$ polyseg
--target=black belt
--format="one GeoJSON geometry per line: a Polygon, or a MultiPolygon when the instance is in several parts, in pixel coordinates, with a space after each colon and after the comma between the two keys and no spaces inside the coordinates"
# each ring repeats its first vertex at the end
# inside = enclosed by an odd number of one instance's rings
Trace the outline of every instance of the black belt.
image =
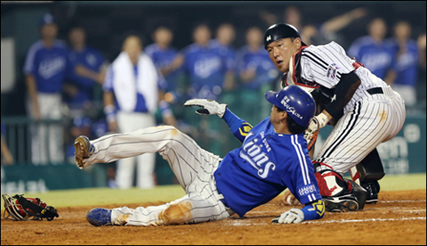
{"type": "Polygon", "coordinates": [[[377,87],[369,89],[367,91],[370,95],[379,94],[383,94],[383,91],[381,87],[377,87]]]}

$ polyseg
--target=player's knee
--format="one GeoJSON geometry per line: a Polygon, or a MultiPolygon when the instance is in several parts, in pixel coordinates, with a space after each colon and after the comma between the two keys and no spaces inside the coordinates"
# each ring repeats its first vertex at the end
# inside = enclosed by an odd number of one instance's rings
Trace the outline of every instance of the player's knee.
{"type": "Polygon", "coordinates": [[[159,219],[163,221],[165,225],[177,225],[191,222],[192,218],[192,214],[191,212],[192,206],[190,202],[188,201],[183,201],[176,204],[172,204],[167,208],[159,214],[159,219]]]}

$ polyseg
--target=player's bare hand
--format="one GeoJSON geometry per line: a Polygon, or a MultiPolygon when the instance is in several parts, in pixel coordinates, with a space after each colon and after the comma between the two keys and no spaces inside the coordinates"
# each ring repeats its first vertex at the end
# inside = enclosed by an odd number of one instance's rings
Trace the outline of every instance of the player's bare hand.
{"type": "Polygon", "coordinates": [[[291,206],[295,206],[300,205],[300,203],[290,191],[288,188],[284,193],[283,198],[282,196],[282,201],[286,206],[290,205],[291,206]]]}
{"type": "Polygon", "coordinates": [[[419,49],[426,49],[426,35],[425,33],[421,35],[420,35],[417,40],[417,42],[419,49]]]}
{"type": "Polygon", "coordinates": [[[118,124],[116,120],[115,120],[108,122],[109,131],[112,132],[117,132],[118,128],[118,124]]]}
{"type": "Polygon", "coordinates": [[[191,100],[187,100],[183,105],[187,107],[192,106],[198,106],[203,108],[199,109],[198,110],[197,108],[196,113],[200,115],[212,115],[216,114],[221,118],[222,118],[226,110],[227,104],[220,104],[214,100],[208,99],[189,99],[191,100]]]}
{"type": "Polygon", "coordinates": [[[162,117],[163,119],[164,124],[166,125],[170,125],[176,127],[177,127],[176,118],[175,119],[174,115],[167,115],[169,116],[164,116],[162,117]]]}

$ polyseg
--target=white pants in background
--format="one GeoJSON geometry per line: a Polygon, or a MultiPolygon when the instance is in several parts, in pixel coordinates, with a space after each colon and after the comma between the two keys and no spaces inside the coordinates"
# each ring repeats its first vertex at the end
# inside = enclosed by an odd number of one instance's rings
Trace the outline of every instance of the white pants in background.
{"type": "MultiPolygon", "coordinates": [[[[155,153],[147,153],[142,155],[118,160],[117,164],[116,179],[117,186],[121,189],[128,189],[132,187],[133,180],[134,178],[135,162],[137,163],[137,174],[136,183],[137,187],[145,189],[155,187],[154,175],[155,159],[156,158],[155,153]]],[[[118,128],[121,133],[128,133],[143,128],[155,126],[155,119],[153,115],[149,113],[140,113],[134,112],[132,113],[118,112],[117,117],[118,128]]]]}
{"type": "Polygon", "coordinates": [[[398,84],[393,84],[392,86],[393,90],[400,94],[401,98],[405,101],[405,105],[409,107],[415,106],[417,101],[417,91],[415,86],[402,85],[398,84]]]}
{"type": "MultiPolygon", "coordinates": [[[[64,157],[63,144],[64,144],[62,124],[53,124],[49,125],[41,124],[36,124],[31,127],[32,145],[32,162],[36,165],[42,164],[64,162],[64,157]]],[[[38,93],[38,100],[40,112],[42,119],[58,120],[62,119],[61,110],[62,103],[60,94],[42,93],[38,93]]],[[[28,100],[28,112],[31,118],[34,119],[35,115],[33,106],[30,100],[28,100]]]]}
{"type": "Polygon", "coordinates": [[[179,199],[159,206],[139,207],[135,209],[124,207],[112,209],[111,222],[115,225],[149,226],[168,225],[188,223],[198,223],[228,218],[233,212],[227,209],[221,201],[224,197],[217,191],[214,173],[217,168],[221,158],[203,149],[190,137],[172,126],[160,126],[141,129],[125,134],[111,134],[91,141],[95,149],[94,153],[86,161],[86,166],[101,162],[106,163],[126,158],[157,152],[167,161],[179,182],[187,194],[179,199]]]}

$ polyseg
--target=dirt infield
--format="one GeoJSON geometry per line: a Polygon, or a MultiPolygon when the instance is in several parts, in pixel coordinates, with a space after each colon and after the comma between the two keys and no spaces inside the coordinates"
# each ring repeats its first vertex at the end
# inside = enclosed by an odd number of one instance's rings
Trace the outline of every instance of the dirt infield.
{"type": "MultiPolygon", "coordinates": [[[[110,244],[253,244],[369,244],[426,244],[426,190],[416,190],[414,191],[384,191],[380,193],[380,203],[367,205],[363,211],[346,213],[327,213],[322,220],[310,221],[292,225],[280,225],[271,223],[271,219],[292,207],[284,206],[278,198],[247,213],[244,218],[233,217],[225,220],[192,225],[152,227],[94,227],[85,220],[85,214],[92,207],[58,208],[59,217],[51,221],[14,221],[1,219],[1,245],[16,244],[51,244],[55,245],[110,244]]],[[[159,205],[160,204],[127,204],[128,207],[159,205]]],[[[112,204],[106,208],[115,208],[112,204]]]]}

